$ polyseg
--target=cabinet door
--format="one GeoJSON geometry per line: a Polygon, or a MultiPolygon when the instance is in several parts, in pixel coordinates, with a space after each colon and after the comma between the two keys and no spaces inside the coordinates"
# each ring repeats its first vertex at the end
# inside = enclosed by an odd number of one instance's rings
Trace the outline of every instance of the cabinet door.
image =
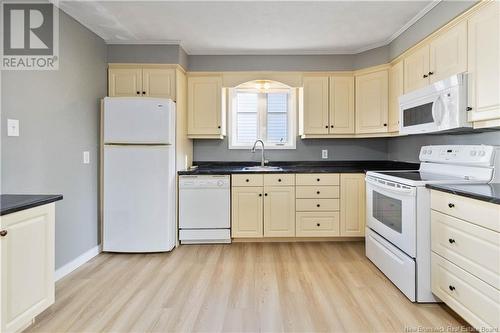
{"type": "Polygon", "coordinates": [[[329,78],[325,76],[326,77],[304,77],[303,80],[304,87],[303,120],[304,134],[329,134],[329,122],[328,118],[329,110],[329,78]]]}
{"type": "Polygon", "coordinates": [[[464,21],[432,41],[430,45],[430,68],[429,75],[430,83],[436,82],[448,78],[449,76],[467,71],[467,22],[464,21]]]}
{"type": "Polygon", "coordinates": [[[231,230],[233,238],[256,238],[263,237],[263,187],[232,187],[232,226],[231,230]]]}
{"type": "Polygon", "coordinates": [[[143,91],[145,92],[145,96],[151,97],[164,98],[169,98],[175,101],[175,70],[171,69],[161,69],[143,68],[143,91]]]}
{"type": "Polygon", "coordinates": [[[329,87],[330,91],[329,106],[329,127],[330,125],[329,133],[336,134],[355,134],[354,111],[354,77],[330,77],[330,83],[329,87]]]}
{"type": "Polygon", "coordinates": [[[341,214],[340,225],[340,236],[364,236],[365,224],[365,174],[341,174],[341,206],[340,210],[341,214]]]}
{"type": "Polygon", "coordinates": [[[111,97],[119,97],[142,96],[142,69],[138,68],[110,68],[108,71],[108,95],[111,97]]]}
{"type": "Polygon", "coordinates": [[[222,121],[222,78],[219,76],[208,76],[192,77],[188,77],[188,135],[221,135],[222,121]]]}
{"type": "Polygon", "coordinates": [[[273,186],[264,188],[264,237],[295,237],[295,187],[291,186],[273,186]]]}
{"type": "Polygon", "coordinates": [[[362,75],[356,77],[356,133],[380,133],[387,132],[388,112],[388,70],[384,70],[362,75]]]}
{"type": "Polygon", "coordinates": [[[31,323],[32,319],[49,306],[54,303],[54,204],[46,205],[11,214],[2,217],[0,227],[8,234],[0,238],[1,250],[1,314],[0,319],[1,323],[0,332],[13,332],[22,330],[31,323]]]}
{"type": "Polygon", "coordinates": [[[388,127],[388,132],[399,132],[399,118],[400,114],[399,105],[399,98],[404,92],[404,84],[403,80],[404,76],[403,63],[401,60],[389,69],[389,104],[388,127]]]}
{"type": "Polygon", "coordinates": [[[500,3],[496,1],[486,5],[470,18],[468,22],[468,89],[468,100],[472,109],[469,120],[474,121],[496,119],[500,118],[500,19],[500,3]]]}
{"type": "Polygon", "coordinates": [[[426,45],[417,50],[406,58],[404,60],[404,92],[407,93],[414,90],[427,86],[429,83],[429,47],[430,46],[426,45]]]}

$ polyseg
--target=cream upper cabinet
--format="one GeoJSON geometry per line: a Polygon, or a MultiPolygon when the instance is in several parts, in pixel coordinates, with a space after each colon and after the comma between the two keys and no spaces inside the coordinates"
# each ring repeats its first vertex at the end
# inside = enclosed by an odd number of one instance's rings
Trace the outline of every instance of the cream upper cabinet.
{"type": "Polygon", "coordinates": [[[340,236],[364,236],[365,228],[365,208],[366,204],[365,199],[365,174],[341,174],[341,183],[340,187],[341,191],[340,198],[340,236]]]}
{"type": "Polygon", "coordinates": [[[332,76],[329,80],[330,83],[329,88],[330,93],[329,98],[329,127],[330,125],[329,133],[334,134],[355,134],[354,85],[354,77],[346,76],[332,76]]]}
{"type": "Polygon", "coordinates": [[[271,186],[269,187],[264,187],[264,237],[295,237],[295,186],[271,186]]]}
{"type": "Polygon", "coordinates": [[[463,21],[446,32],[439,36],[430,43],[430,56],[429,75],[430,83],[436,82],[447,78],[453,75],[467,71],[467,21],[463,21]]]}
{"type": "Polygon", "coordinates": [[[137,68],[110,68],[108,72],[108,95],[111,97],[123,97],[138,96],[142,96],[142,70],[137,68]]]}
{"type": "Polygon", "coordinates": [[[108,96],[113,97],[151,97],[176,99],[175,92],[175,69],[152,67],[141,67],[147,65],[129,65],[115,65],[108,70],[108,96]]]}
{"type": "Polygon", "coordinates": [[[387,132],[388,128],[388,70],[384,69],[370,73],[356,76],[356,124],[356,133],[382,133],[387,132]]]}
{"type": "Polygon", "coordinates": [[[232,237],[237,238],[256,238],[263,237],[263,187],[232,187],[232,225],[231,227],[232,237]]]}
{"type": "Polygon", "coordinates": [[[223,123],[222,92],[222,78],[216,74],[212,76],[188,76],[188,136],[193,137],[219,137],[225,134],[223,123]]]}
{"type": "MultiPolygon", "coordinates": [[[[468,95],[469,105],[472,109],[469,115],[469,120],[474,121],[480,121],[496,119],[500,119],[500,9],[500,4],[497,0],[486,5],[468,19],[468,88],[469,90],[468,95]]],[[[499,120],[496,126],[500,126],[500,120],[499,120]]]]}
{"type": "Polygon", "coordinates": [[[0,289],[1,302],[0,307],[0,332],[14,332],[21,331],[27,327],[38,314],[54,303],[54,204],[49,204],[2,216],[0,223],[0,227],[4,234],[0,238],[1,254],[0,258],[1,262],[0,289]]]}
{"type": "Polygon", "coordinates": [[[389,70],[389,104],[388,127],[388,132],[399,132],[399,119],[400,115],[399,104],[399,97],[404,94],[404,70],[403,61],[400,61],[392,66],[389,70]]]}
{"type": "Polygon", "coordinates": [[[170,98],[175,100],[175,69],[169,69],[145,68],[142,70],[143,80],[142,79],[144,96],[162,98],[170,98]]]}
{"type": "Polygon", "coordinates": [[[404,59],[404,92],[407,93],[414,90],[427,86],[429,83],[429,45],[425,45],[404,59]]]}
{"type": "Polygon", "coordinates": [[[303,128],[304,134],[329,134],[329,129],[329,76],[313,76],[307,77],[307,76],[303,78],[304,93],[303,100],[303,128]]]}

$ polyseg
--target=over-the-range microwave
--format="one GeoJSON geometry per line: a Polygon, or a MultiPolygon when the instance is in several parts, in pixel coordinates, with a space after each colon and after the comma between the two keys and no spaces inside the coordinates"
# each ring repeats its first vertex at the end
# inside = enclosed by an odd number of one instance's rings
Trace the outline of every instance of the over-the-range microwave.
{"type": "Polygon", "coordinates": [[[467,121],[467,73],[461,73],[412,92],[406,94],[399,97],[400,117],[400,134],[417,134],[471,129],[472,124],[467,121]]]}

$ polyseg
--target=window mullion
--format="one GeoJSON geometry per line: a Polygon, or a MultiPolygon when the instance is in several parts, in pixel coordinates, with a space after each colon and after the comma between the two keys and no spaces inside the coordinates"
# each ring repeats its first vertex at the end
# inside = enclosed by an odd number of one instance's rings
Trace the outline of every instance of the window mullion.
{"type": "Polygon", "coordinates": [[[267,130],[266,132],[267,127],[266,123],[267,119],[266,115],[267,113],[267,94],[265,93],[259,93],[259,130],[260,134],[259,137],[265,142],[267,142],[267,130]]]}

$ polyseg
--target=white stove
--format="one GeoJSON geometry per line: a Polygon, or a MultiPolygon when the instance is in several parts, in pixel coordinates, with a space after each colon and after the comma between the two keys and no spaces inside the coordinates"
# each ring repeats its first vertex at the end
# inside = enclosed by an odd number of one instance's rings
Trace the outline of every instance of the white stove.
{"type": "Polygon", "coordinates": [[[421,162],[419,170],[366,172],[367,206],[366,255],[410,300],[418,302],[436,302],[430,290],[430,190],[425,187],[426,184],[449,184],[474,183],[481,184],[500,181],[500,147],[481,145],[449,145],[445,146],[422,146],[419,158],[421,162]]]}

